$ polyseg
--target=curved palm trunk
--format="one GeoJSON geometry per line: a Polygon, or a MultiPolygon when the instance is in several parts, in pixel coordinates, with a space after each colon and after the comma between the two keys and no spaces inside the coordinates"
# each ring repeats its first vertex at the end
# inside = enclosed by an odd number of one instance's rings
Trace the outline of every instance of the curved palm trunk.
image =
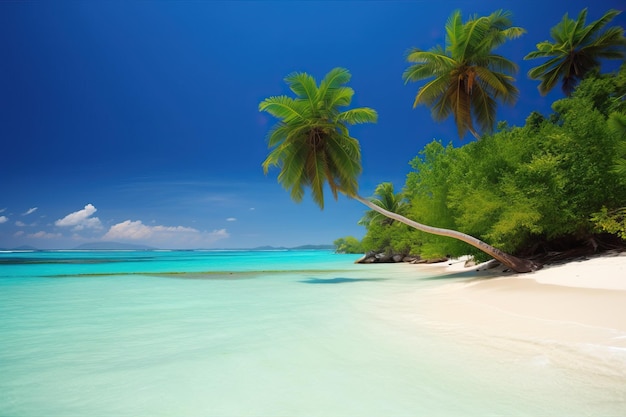
{"type": "Polygon", "coordinates": [[[428,226],[416,222],[398,214],[391,212],[380,207],[368,200],[358,195],[350,196],[365,205],[369,208],[385,216],[427,233],[449,237],[463,241],[486,253],[516,272],[521,273],[532,272],[542,268],[542,265],[529,260],[521,259],[506,253],[478,239],[466,234],[452,230],[428,226]]]}

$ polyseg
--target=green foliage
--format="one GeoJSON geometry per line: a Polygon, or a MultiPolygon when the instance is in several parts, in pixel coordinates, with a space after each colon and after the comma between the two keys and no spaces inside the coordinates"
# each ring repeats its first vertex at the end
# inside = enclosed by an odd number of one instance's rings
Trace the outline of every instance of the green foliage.
{"type": "Polygon", "coordinates": [[[424,104],[431,108],[432,117],[438,121],[445,120],[452,115],[456,123],[459,135],[462,138],[468,131],[478,138],[474,125],[474,120],[478,125],[480,130],[490,132],[495,124],[496,100],[512,105],[517,99],[518,91],[513,84],[514,78],[510,75],[517,72],[517,64],[492,51],[508,40],[516,38],[525,33],[524,29],[511,26],[510,12],[499,10],[488,16],[473,16],[464,24],[460,11],[453,12],[446,24],[446,41],[445,48],[438,45],[427,51],[415,48],[408,52],[407,61],[413,63],[403,74],[406,83],[433,78],[419,89],[413,106],[424,104]]]}
{"type": "Polygon", "coordinates": [[[360,241],[356,238],[352,236],[347,236],[347,237],[336,239],[333,243],[335,246],[336,253],[355,254],[364,253],[363,246],[360,241]]]}
{"type": "Polygon", "coordinates": [[[551,35],[555,42],[545,41],[537,44],[537,49],[527,55],[524,59],[549,58],[546,62],[530,70],[528,75],[534,79],[540,80],[539,91],[545,95],[561,80],[563,92],[569,96],[573,91],[578,82],[599,66],[601,59],[624,59],[625,55],[626,38],[624,38],[624,29],[619,26],[604,28],[620,11],[610,10],[599,19],[586,25],[587,9],[583,9],[576,20],[570,19],[566,13],[561,22],[551,29],[551,35]]]}
{"type": "Polygon", "coordinates": [[[271,150],[263,165],[265,174],[274,165],[280,169],[278,180],[291,194],[292,199],[299,203],[302,199],[306,188],[310,188],[313,199],[320,208],[324,207],[324,185],[328,184],[336,200],[339,191],[351,197],[359,191],[357,179],[361,171],[361,161],[360,146],[357,140],[349,135],[348,125],[377,122],[377,113],[371,108],[357,108],[341,111],[339,109],[350,105],[354,91],[345,85],[352,77],[345,68],[335,68],[328,73],[318,86],[314,78],[305,73],[292,73],[284,79],[296,97],[280,96],[269,97],[259,104],[259,110],[270,114],[280,120],[270,130],[268,136],[268,146],[271,150]]]}
{"type": "Polygon", "coordinates": [[[421,248],[420,237],[423,233],[398,222],[391,224],[374,223],[367,225],[367,232],[362,241],[363,248],[366,252],[371,251],[400,254],[407,255],[413,253],[417,254],[422,252],[421,248]]]}
{"type": "Polygon", "coordinates": [[[603,207],[599,212],[595,213],[590,217],[592,221],[601,232],[605,232],[617,235],[622,239],[626,241],[626,208],[622,208],[610,211],[605,207],[603,207]]]}
{"type": "MultiPolygon", "coordinates": [[[[378,185],[374,192],[374,197],[370,198],[371,202],[384,209],[394,213],[402,214],[403,203],[401,194],[395,193],[393,184],[389,182],[385,182],[378,185]]],[[[388,225],[393,223],[394,220],[385,216],[380,213],[373,210],[368,210],[358,224],[363,225],[367,225],[372,222],[380,222],[388,225]]]]}
{"type": "Polygon", "coordinates": [[[626,114],[618,113],[616,112],[611,114],[608,121],[609,129],[621,139],[617,146],[614,161],[614,165],[612,171],[617,175],[620,180],[622,185],[626,187],[626,114]]]}
{"type": "MultiPolygon", "coordinates": [[[[622,113],[613,113],[608,119],[606,111],[622,108],[626,65],[618,73],[604,76],[596,75],[583,81],[572,96],[554,103],[555,115],[546,118],[536,113],[530,114],[524,127],[508,128],[458,148],[435,141],[427,145],[411,163],[413,171],[408,174],[403,192],[407,201],[406,216],[419,222],[467,233],[510,253],[528,253],[553,241],[586,239],[601,231],[625,238],[626,176],[618,163],[626,161],[626,119],[622,113]]],[[[483,255],[464,243],[448,238],[417,232],[407,233],[401,228],[370,225],[363,243],[367,249],[402,249],[427,257],[472,254],[483,260],[483,255]]]]}

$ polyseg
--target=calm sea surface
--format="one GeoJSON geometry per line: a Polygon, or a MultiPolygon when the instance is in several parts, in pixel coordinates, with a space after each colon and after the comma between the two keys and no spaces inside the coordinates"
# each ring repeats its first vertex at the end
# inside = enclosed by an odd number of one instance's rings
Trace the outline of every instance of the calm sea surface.
{"type": "Polygon", "coordinates": [[[464,343],[456,329],[431,323],[419,314],[419,296],[451,281],[432,278],[412,265],[355,265],[355,256],[319,251],[251,252],[223,251],[121,252],[44,252],[0,253],[0,416],[526,416],[626,416],[626,379],[602,368],[603,351],[594,356],[598,364],[564,366],[545,359],[544,350],[562,349],[565,358],[574,347],[558,346],[545,341],[521,341],[513,347],[510,341],[488,340],[464,343]]]}

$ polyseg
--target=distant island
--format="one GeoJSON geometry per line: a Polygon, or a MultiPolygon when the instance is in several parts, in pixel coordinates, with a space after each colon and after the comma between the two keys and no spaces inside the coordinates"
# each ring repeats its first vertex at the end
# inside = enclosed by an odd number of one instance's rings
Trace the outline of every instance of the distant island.
{"type": "Polygon", "coordinates": [[[104,241],[102,242],[91,242],[82,244],[74,248],[76,250],[154,250],[158,248],[156,248],[145,245],[140,245],[125,243],[104,241]]]}
{"type": "MultiPolygon", "coordinates": [[[[93,251],[104,250],[143,250],[147,251],[154,250],[158,250],[163,249],[144,245],[115,242],[88,242],[67,250],[89,250],[93,251]]],[[[198,248],[194,250],[241,250],[260,251],[283,250],[334,250],[336,245],[312,245],[310,244],[293,247],[288,247],[262,246],[251,248],[212,248],[208,249],[204,248],[198,248]]],[[[0,248],[3,251],[44,251],[49,249],[41,249],[31,246],[21,246],[14,248],[0,248]]]]}

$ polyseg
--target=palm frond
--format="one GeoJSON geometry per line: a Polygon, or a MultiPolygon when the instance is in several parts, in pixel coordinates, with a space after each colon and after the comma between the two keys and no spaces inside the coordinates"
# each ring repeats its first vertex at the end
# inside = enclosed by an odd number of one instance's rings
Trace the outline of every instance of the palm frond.
{"type": "Polygon", "coordinates": [[[351,125],[357,124],[370,123],[376,123],[378,116],[376,111],[370,108],[361,107],[363,108],[356,108],[345,111],[337,115],[337,121],[347,123],[351,125]]]}
{"type": "Polygon", "coordinates": [[[278,159],[278,165],[281,169],[277,179],[281,186],[290,192],[292,199],[297,202],[301,201],[304,194],[304,187],[307,182],[304,170],[304,163],[306,155],[306,148],[302,142],[298,143],[291,143],[285,144],[278,149],[273,150],[270,154],[270,156],[277,152],[280,154],[272,159],[278,159]]]}
{"type": "Polygon", "coordinates": [[[423,103],[430,106],[444,95],[445,95],[446,91],[450,89],[454,82],[449,73],[445,76],[439,77],[429,82],[420,88],[414,102],[413,106],[414,108],[419,104],[423,103]]]}
{"type": "Polygon", "coordinates": [[[457,87],[447,95],[447,99],[449,100],[459,137],[463,138],[468,130],[474,131],[471,112],[471,95],[466,92],[464,88],[457,87]]]}
{"type": "Polygon", "coordinates": [[[458,65],[458,62],[440,51],[425,51],[415,50],[406,58],[410,62],[415,62],[416,64],[411,66],[405,70],[402,76],[406,84],[410,81],[418,81],[424,79],[443,75],[451,70],[458,65]]]}
{"type": "Polygon", "coordinates": [[[584,45],[590,42],[594,44],[594,40],[598,35],[600,30],[610,22],[614,18],[622,12],[612,9],[607,12],[599,19],[591,23],[585,27],[578,41],[579,44],[584,45]]]}
{"type": "Polygon", "coordinates": [[[488,18],[482,17],[468,22],[464,26],[463,36],[460,38],[461,44],[457,51],[457,55],[452,55],[456,60],[460,62],[470,61],[478,54],[482,51],[481,44],[489,32],[490,28],[488,18]]]}
{"type": "Polygon", "coordinates": [[[460,10],[454,10],[451,14],[446,23],[445,28],[446,32],[445,43],[445,49],[446,53],[452,55],[450,56],[455,56],[456,53],[455,48],[461,43],[460,39],[463,35],[463,27],[462,16],[460,10]]]}
{"type": "Polygon", "coordinates": [[[342,87],[335,90],[333,94],[328,98],[327,106],[330,108],[341,107],[345,107],[350,105],[354,94],[354,89],[347,87],[342,87]]]}
{"type": "Polygon", "coordinates": [[[334,167],[333,174],[338,180],[338,186],[342,192],[349,196],[355,195],[358,191],[358,184],[357,179],[360,174],[362,169],[360,160],[361,160],[360,146],[356,139],[348,137],[331,136],[328,141],[327,148],[328,164],[334,167]]]}
{"type": "Polygon", "coordinates": [[[516,100],[519,93],[516,87],[511,83],[515,80],[512,77],[502,73],[496,73],[484,67],[476,67],[476,73],[484,91],[488,92],[489,95],[499,99],[505,103],[509,104],[513,104],[516,100]]]}
{"type": "Polygon", "coordinates": [[[297,104],[292,98],[282,95],[284,96],[273,96],[266,99],[259,104],[259,110],[267,112],[273,116],[286,122],[297,119],[301,119],[305,116],[297,108],[297,104]]]}
{"type": "Polygon", "coordinates": [[[299,98],[304,99],[312,103],[317,102],[318,91],[316,82],[314,78],[308,74],[299,72],[295,72],[288,75],[284,80],[289,86],[289,87],[299,98]]]}
{"type": "Polygon", "coordinates": [[[320,83],[319,92],[319,100],[327,100],[327,95],[335,89],[340,87],[349,82],[351,78],[351,74],[346,68],[336,67],[331,70],[324,78],[320,83]]]}
{"type": "Polygon", "coordinates": [[[473,113],[474,117],[478,124],[481,131],[484,132],[490,132],[495,124],[495,110],[497,105],[495,100],[484,89],[479,87],[480,88],[475,89],[471,97],[473,113]]]}
{"type": "Polygon", "coordinates": [[[324,207],[324,185],[326,181],[326,175],[327,169],[325,161],[325,153],[316,149],[312,149],[307,153],[307,157],[304,166],[304,170],[309,187],[310,185],[312,199],[322,210],[324,207]]]}

